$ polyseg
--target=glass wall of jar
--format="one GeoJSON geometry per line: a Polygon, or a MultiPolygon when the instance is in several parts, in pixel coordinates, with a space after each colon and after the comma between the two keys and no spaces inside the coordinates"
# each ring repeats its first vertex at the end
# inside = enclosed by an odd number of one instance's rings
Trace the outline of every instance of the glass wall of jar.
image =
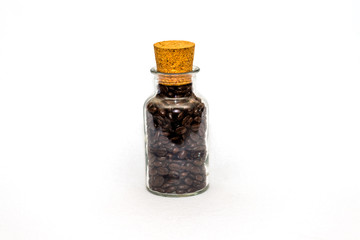
{"type": "Polygon", "coordinates": [[[146,101],[144,107],[145,138],[146,160],[146,185],[148,190],[153,193],[164,196],[188,196],[195,195],[204,191],[208,188],[208,149],[207,145],[208,125],[208,107],[206,101],[194,93],[194,83],[196,75],[200,69],[195,66],[191,72],[174,74],[157,72],[155,68],[150,69],[154,75],[156,86],[156,93],[146,101]]]}

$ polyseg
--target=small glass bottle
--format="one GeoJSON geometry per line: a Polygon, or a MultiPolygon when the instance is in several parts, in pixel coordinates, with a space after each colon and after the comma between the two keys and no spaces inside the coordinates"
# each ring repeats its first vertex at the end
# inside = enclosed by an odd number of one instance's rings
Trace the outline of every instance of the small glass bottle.
{"type": "Polygon", "coordinates": [[[180,48],[178,55],[177,49],[171,48],[169,53],[165,56],[160,52],[169,46],[165,43],[182,42],[184,41],[167,41],[162,43],[163,49],[157,51],[155,43],[155,51],[158,69],[152,67],[151,72],[155,76],[156,88],[155,95],[151,97],[145,102],[144,109],[146,165],[146,185],[148,190],[153,193],[164,196],[188,196],[195,195],[204,191],[208,188],[208,158],[207,135],[208,123],[207,119],[208,113],[208,107],[205,100],[197,96],[194,92],[194,82],[196,75],[200,69],[194,66],[190,71],[182,70],[182,72],[174,71],[174,64],[170,64],[169,69],[161,65],[162,71],[159,71],[159,61],[172,62],[176,62],[183,66],[181,61],[185,60],[177,58],[185,48],[180,48]]]}

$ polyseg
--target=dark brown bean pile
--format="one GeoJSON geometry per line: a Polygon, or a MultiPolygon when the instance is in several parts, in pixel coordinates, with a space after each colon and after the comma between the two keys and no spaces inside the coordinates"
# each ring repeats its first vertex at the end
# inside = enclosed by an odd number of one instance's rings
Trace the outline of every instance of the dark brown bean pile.
{"type": "Polygon", "coordinates": [[[192,84],[180,86],[169,86],[159,85],[159,93],[147,103],[146,119],[147,123],[147,146],[149,187],[154,191],[162,193],[174,193],[178,194],[191,193],[197,191],[206,187],[206,168],[205,163],[207,154],[206,143],[206,111],[204,103],[192,93],[192,84]]]}

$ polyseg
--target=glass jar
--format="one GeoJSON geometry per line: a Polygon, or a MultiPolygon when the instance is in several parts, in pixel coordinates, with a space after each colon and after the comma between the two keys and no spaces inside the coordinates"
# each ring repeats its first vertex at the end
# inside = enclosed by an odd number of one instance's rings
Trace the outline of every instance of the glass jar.
{"type": "Polygon", "coordinates": [[[156,86],[156,93],[146,101],[144,107],[145,139],[146,163],[146,185],[148,190],[152,193],[164,196],[189,196],[198,194],[205,191],[208,187],[208,149],[207,145],[208,125],[208,107],[206,101],[202,98],[198,97],[194,92],[194,82],[196,75],[201,69],[195,66],[191,72],[181,73],[160,73],[153,67],[150,72],[154,75],[156,86]]]}

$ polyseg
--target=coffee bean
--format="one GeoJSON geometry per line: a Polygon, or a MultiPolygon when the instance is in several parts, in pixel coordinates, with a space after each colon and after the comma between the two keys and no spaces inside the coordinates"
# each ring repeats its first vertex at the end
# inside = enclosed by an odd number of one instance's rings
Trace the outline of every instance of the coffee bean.
{"type": "Polygon", "coordinates": [[[196,175],[195,178],[197,181],[203,181],[203,179],[204,179],[202,175],[196,175]]]}
{"type": "Polygon", "coordinates": [[[167,182],[163,184],[162,187],[163,188],[165,189],[170,187],[174,185],[168,182],[167,182]]]}
{"type": "Polygon", "coordinates": [[[184,178],[188,176],[189,172],[181,172],[180,174],[180,178],[184,178]]]}
{"type": "Polygon", "coordinates": [[[170,171],[168,174],[170,178],[177,178],[175,179],[179,178],[179,172],[175,171],[170,171]]]}
{"type": "Polygon", "coordinates": [[[191,171],[189,170],[194,167],[194,165],[188,162],[188,163],[185,164],[185,168],[187,171],[191,171]]]}
{"type": "Polygon", "coordinates": [[[186,126],[184,127],[189,127],[193,120],[193,118],[189,115],[185,117],[182,121],[182,125],[186,126]]]}
{"type": "Polygon", "coordinates": [[[176,187],[172,186],[166,189],[166,193],[172,193],[176,191],[176,187]]]}
{"type": "Polygon", "coordinates": [[[157,174],[157,170],[154,168],[150,168],[149,171],[149,175],[156,175],[157,174]]]}
{"type": "Polygon", "coordinates": [[[162,133],[164,137],[165,135],[167,138],[170,134],[171,133],[167,131],[163,131],[162,133]]]}
{"type": "Polygon", "coordinates": [[[180,184],[180,181],[176,179],[170,179],[166,182],[172,185],[176,185],[180,184]]]}
{"type": "Polygon", "coordinates": [[[170,171],[166,168],[164,167],[160,167],[157,169],[157,173],[160,175],[167,175],[169,172],[170,171]]]}
{"type": "Polygon", "coordinates": [[[173,153],[175,154],[179,152],[180,150],[180,149],[176,147],[174,148],[173,149],[173,153]]]}
{"type": "Polygon", "coordinates": [[[199,167],[195,166],[194,166],[190,168],[190,172],[197,174],[195,173],[200,173],[201,171],[201,169],[199,167]]]}
{"type": "Polygon", "coordinates": [[[167,150],[166,152],[166,148],[157,148],[159,149],[154,149],[153,151],[157,156],[162,157],[166,156],[167,150]]]}
{"type": "Polygon", "coordinates": [[[162,188],[156,188],[152,189],[154,190],[161,193],[165,193],[166,191],[162,188]]]}
{"type": "Polygon", "coordinates": [[[154,114],[157,110],[156,106],[155,105],[150,103],[151,104],[148,104],[147,108],[150,113],[154,114]]]}
{"type": "Polygon", "coordinates": [[[201,189],[205,187],[206,185],[206,183],[205,182],[201,182],[198,186],[198,189],[201,189]]]}
{"type": "Polygon", "coordinates": [[[171,164],[169,164],[169,168],[172,170],[177,170],[175,171],[180,170],[181,166],[180,168],[180,165],[173,163],[171,164]]]}
{"type": "Polygon", "coordinates": [[[184,149],[183,151],[179,152],[179,154],[177,155],[179,159],[184,159],[187,153],[184,149]]]}
{"type": "Polygon", "coordinates": [[[166,157],[159,157],[158,159],[159,161],[163,161],[166,160],[166,157]]]}
{"type": "Polygon", "coordinates": [[[175,130],[176,134],[182,135],[182,134],[186,133],[187,129],[186,128],[182,126],[183,127],[179,127],[175,130]]]}
{"type": "Polygon", "coordinates": [[[166,164],[163,162],[159,161],[155,161],[153,164],[154,166],[159,167],[163,166],[166,164]]]}
{"type": "Polygon", "coordinates": [[[161,116],[157,115],[154,116],[154,121],[156,121],[161,127],[164,123],[164,120],[161,116]]]}
{"type": "Polygon", "coordinates": [[[153,179],[152,186],[158,187],[162,185],[164,182],[164,178],[161,176],[155,176],[153,179]]]}
{"type": "Polygon", "coordinates": [[[190,138],[195,142],[197,142],[199,140],[200,136],[194,133],[192,133],[191,135],[190,133],[190,138]]]}
{"type": "Polygon", "coordinates": [[[177,117],[177,120],[180,121],[183,119],[184,115],[184,111],[183,111],[179,113],[177,117]]]}
{"type": "Polygon", "coordinates": [[[201,121],[201,117],[199,116],[195,117],[194,120],[195,122],[200,123],[201,121]]]}
{"type": "Polygon", "coordinates": [[[195,124],[191,125],[191,130],[195,132],[199,130],[200,124],[195,124]]]}
{"type": "Polygon", "coordinates": [[[203,163],[201,161],[197,160],[196,159],[193,163],[195,164],[193,165],[201,166],[203,163]]]}
{"type": "Polygon", "coordinates": [[[206,149],[206,147],[202,145],[199,146],[198,145],[195,149],[194,147],[194,150],[199,151],[205,151],[206,149]]]}
{"type": "Polygon", "coordinates": [[[188,185],[192,185],[193,181],[191,178],[185,178],[184,182],[188,185]]]}
{"type": "Polygon", "coordinates": [[[166,110],[164,109],[159,109],[159,114],[161,117],[165,117],[166,113],[166,110]]]}
{"type": "Polygon", "coordinates": [[[185,190],[189,188],[189,186],[187,185],[179,185],[178,189],[185,190]]]}
{"type": "Polygon", "coordinates": [[[194,180],[193,185],[195,186],[199,186],[200,185],[202,181],[194,180]]]}

